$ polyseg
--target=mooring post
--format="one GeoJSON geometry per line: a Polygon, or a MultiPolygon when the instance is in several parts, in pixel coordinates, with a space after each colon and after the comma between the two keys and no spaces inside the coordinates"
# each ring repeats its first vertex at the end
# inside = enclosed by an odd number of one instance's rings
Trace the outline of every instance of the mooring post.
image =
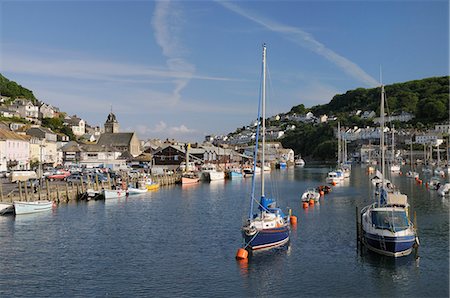
{"type": "Polygon", "coordinates": [[[19,191],[19,195],[21,202],[22,200],[23,197],[22,196],[22,186],[21,181],[18,181],[19,191]]]}
{"type": "Polygon", "coordinates": [[[47,200],[50,201],[51,201],[50,192],[50,188],[48,179],[44,180],[46,181],[46,186],[47,200]]]}

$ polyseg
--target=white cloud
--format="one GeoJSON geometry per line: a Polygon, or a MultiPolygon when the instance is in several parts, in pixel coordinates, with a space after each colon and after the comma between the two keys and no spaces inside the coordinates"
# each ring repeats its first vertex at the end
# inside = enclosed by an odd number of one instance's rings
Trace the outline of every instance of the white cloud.
{"type": "Polygon", "coordinates": [[[179,139],[188,137],[199,133],[197,130],[188,128],[187,126],[183,124],[178,126],[169,126],[165,121],[161,121],[152,127],[144,124],[140,124],[136,126],[136,132],[141,136],[145,138],[158,137],[166,137],[179,139]]]}
{"type": "Polygon", "coordinates": [[[337,66],[350,76],[359,81],[369,86],[375,86],[379,85],[379,82],[360,68],[357,64],[342,56],[336,53],[317,40],[309,33],[301,29],[295,27],[284,25],[262,17],[252,12],[247,11],[238,6],[233,3],[221,1],[217,1],[224,7],[264,27],[269,30],[283,34],[286,38],[299,45],[308,49],[321,56],[322,56],[337,66]]]}
{"type": "Polygon", "coordinates": [[[182,58],[183,53],[185,50],[181,47],[181,43],[179,39],[181,32],[181,28],[180,24],[182,21],[181,12],[170,0],[165,0],[161,1],[156,1],[156,5],[152,23],[156,41],[163,51],[163,55],[168,58],[167,63],[169,70],[176,72],[181,72],[186,75],[182,78],[178,78],[173,81],[175,85],[172,93],[171,100],[172,104],[175,104],[179,102],[181,97],[181,92],[188,84],[195,72],[195,66],[191,64],[182,58]]]}

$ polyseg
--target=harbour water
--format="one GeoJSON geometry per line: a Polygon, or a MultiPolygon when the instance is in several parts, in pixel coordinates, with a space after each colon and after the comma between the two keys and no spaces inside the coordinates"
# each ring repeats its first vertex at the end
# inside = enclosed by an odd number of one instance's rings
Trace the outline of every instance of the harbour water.
{"type": "Polygon", "coordinates": [[[351,297],[449,297],[449,198],[443,199],[416,182],[403,176],[392,177],[393,182],[409,197],[412,214],[416,211],[420,240],[419,259],[415,259],[413,255],[397,259],[380,256],[364,250],[357,251],[356,238],[355,209],[368,205],[372,200],[369,194],[370,183],[363,167],[355,165],[348,185],[333,187],[333,191],[320,200],[320,204],[303,209],[300,200],[301,193],[308,188],[324,184],[328,168],[320,167],[293,168],[272,171],[265,187],[273,187],[280,207],[290,207],[298,219],[298,225],[292,229],[289,247],[253,254],[246,263],[235,261],[235,252],[242,244],[240,228],[248,211],[251,179],[218,181],[185,187],[180,185],[164,187],[157,191],[120,200],[81,202],[62,205],[50,212],[30,215],[0,217],[0,297],[20,296],[35,297],[49,296],[60,297],[126,296],[165,297],[267,297],[322,297],[326,296],[351,297]]]}

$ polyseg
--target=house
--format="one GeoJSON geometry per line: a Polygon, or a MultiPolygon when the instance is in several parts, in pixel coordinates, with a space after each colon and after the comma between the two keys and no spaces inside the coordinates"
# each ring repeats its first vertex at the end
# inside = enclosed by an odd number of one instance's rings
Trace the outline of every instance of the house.
{"type": "Polygon", "coordinates": [[[361,114],[360,118],[363,119],[371,119],[375,117],[376,115],[377,114],[373,111],[365,111],[361,114]]]}
{"type": "Polygon", "coordinates": [[[65,166],[76,165],[89,168],[98,167],[108,167],[114,169],[126,167],[126,160],[118,158],[122,155],[118,150],[111,146],[102,145],[94,144],[80,144],[72,140],[60,149],[63,153],[63,163],[65,166]]]}
{"type": "Polygon", "coordinates": [[[0,128],[0,170],[4,171],[9,170],[28,170],[30,166],[29,162],[30,160],[29,156],[30,152],[30,137],[28,136],[20,135],[16,133],[6,129],[0,128]]]}
{"type": "Polygon", "coordinates": [[[0,117],[10,118],[15,117],[20,117],[20,115],[16,112],[9,109],[5,107],[0,107],[0,117]]]}
{"type": "Polygon", "coordinates": [[[328,121],[328,117],[325,113],[324,115],[319,116],[318,120],[320,124],[321,123],[326,123],[328,121]]]}
{"type": "Polygon", "coordinates": [[[57,140],[57,134],[50,130],[50,129],[43,127],[30,127],[26,132],[26,134],[37,138],[42,140],[43,139],[47,141],[54,142],[58,141],[57,140]]]}
{"type": "Polygon", "coordinates": [[[37,121],[39,116],[39,107],[34,105],[31,100],[23,99],[16,99],[9,107],[9,108],[12,112],[16,112],[23,118],[30,121],[37,121]]]}
{"type": "Polygon", "coordinates": [[[79,118],[75,115],[70,117],[67,116],[64,120],[64,124],[71,128],[74,135],[78,137],[84,135],[86,131],[85,130],[85,122],[84,120],[79,118]]]}
{"type": "Polygon", "coordinates": [[[449,134],[450,134],[450,125],[448,124],[438,124],[440,125],[435,125],[435,130],[436,132],[444,134],[444,133],[449,134]]]}
{"type": "Polygon", "coordinates": [[[31,153],[36,151],[34,148],[37,146],[39,149],[37,154],[31,154],[30,158],[41,162],[49,166],[53,166],[57,163],[58,159],[57,144],[57,134],[51,131],[50,129],[42,127],[32,127],[27,130],[26,134],[30,136],[33,140],[37,140],[37,142],[31,141],[30,147],[34,147],[30,149],[31,153]]]}
{"type": "Polygon", "coordinates": [[[39,106],[39,117],[40,119],[47,118],[53,118],[55,117],[57,113],[55,108],[49,104],[43,103],[39,106]]]}

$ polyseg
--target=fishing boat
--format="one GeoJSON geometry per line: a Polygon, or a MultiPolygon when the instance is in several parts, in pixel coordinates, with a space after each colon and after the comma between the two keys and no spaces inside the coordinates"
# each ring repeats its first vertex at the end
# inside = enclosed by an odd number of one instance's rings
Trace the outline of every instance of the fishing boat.
{"type": "Polygon", "coordinates": [[[228,169],[226,174],[229,179],[236,179],[243,178],[243,173],[241,169],[236,167],[234,167],[229,169],[228,169]]]}
{"type": "Polygon", "coordinates": [[[315,189],[313,188],[309,188],[311,189],[308,189],[302,194],[301,199],[302,202],[309,202],[310,200],[314,200],[315,202],[319,201],[320,197],[320,193],[315,189]]]}
{"type": "Polygon", "coordinates": [[[225,173],[222,171],[217,170],[216,166],[213,164],[204,164],[201,169],[202,171],[202,179],[208,181],[223,180],[225,177],[225,173]]]}
{"type": "MultiPolygon", "coordinates": [[[[275,206],[275,200],[265,196],[265,173],[264,169],[261,173],[261,194],[259,200],[256,199],[255,190],[256,180],[254,175],[252,179],[252,189],[250,201],[250,208],[248,218],[242,228],[242,232],[245,243],[245,248],[252,250],[256,250],[267,249],[280,246],[286,244],[289,240],[290,231],[289,224],[289,218],[285,216],[281,209],[275,206]],[[254,210],[255,202],[258,206],[257,210],[254,210]]],[[[263,44],[263,62],[262,71],[263,75],[262,86],[262,94],[260,103],[262,116],[258,115],[258,119],[262,119],[262,143],[261,164],[265,165],[265,117],[266,83],[266,46],[263,44]]],[[[258,121],[254,154],[254,173],[256,170],[256,164],[258,152],[258,140],[260,125],[258,121]]]]}
{"type": "MultiPolygon", "coordinates": [[[[399,257],[409,255],[412,251],[413,247],[418,244],[418,240],[414,226],[409,218],[409,205],[407,201],[407,196],[397,191],[389,190],[386,186],[384,179],[385,168],[384,133],[380,133],[380,140],[381,162],[381,177],[382,181],[378,186],[374,194],[376,201],[362,209],[360,213],[361,242],[370,250],[383,255],[395,257],[399,257]]],[[[384,87],[382,84],[381,88],[380,131],[384,132],[384,87]]]]}
{"type": "Polygon", "coordinates": [[[0,203],[0,215],[2,215],[12,213],[14,212],[14,205],[10,203],[0,203]]]}
{"type": "Polygon", "coordinates": [[[406,173],[406,177],[410,178],[417,179],[419,178],[419,174],[416,172],[411,170],[406,173]]]}
{"type": "Polygon", "coordinates": [[[53,201],[43,200],[41,201],[32,201],[28,202],[24,201],[14,201],[14,206],[15,214],[18,215],[34,213],[48,211],[52,209],[53,201]]]}
{"type": "Polygon", "coordinates": [[[181,179],[181,184],[184,185],[195,184],[199,183],[200,179],[196,173],[192,172],[185,172],[187,173],[183,173],[181,179]]]}

